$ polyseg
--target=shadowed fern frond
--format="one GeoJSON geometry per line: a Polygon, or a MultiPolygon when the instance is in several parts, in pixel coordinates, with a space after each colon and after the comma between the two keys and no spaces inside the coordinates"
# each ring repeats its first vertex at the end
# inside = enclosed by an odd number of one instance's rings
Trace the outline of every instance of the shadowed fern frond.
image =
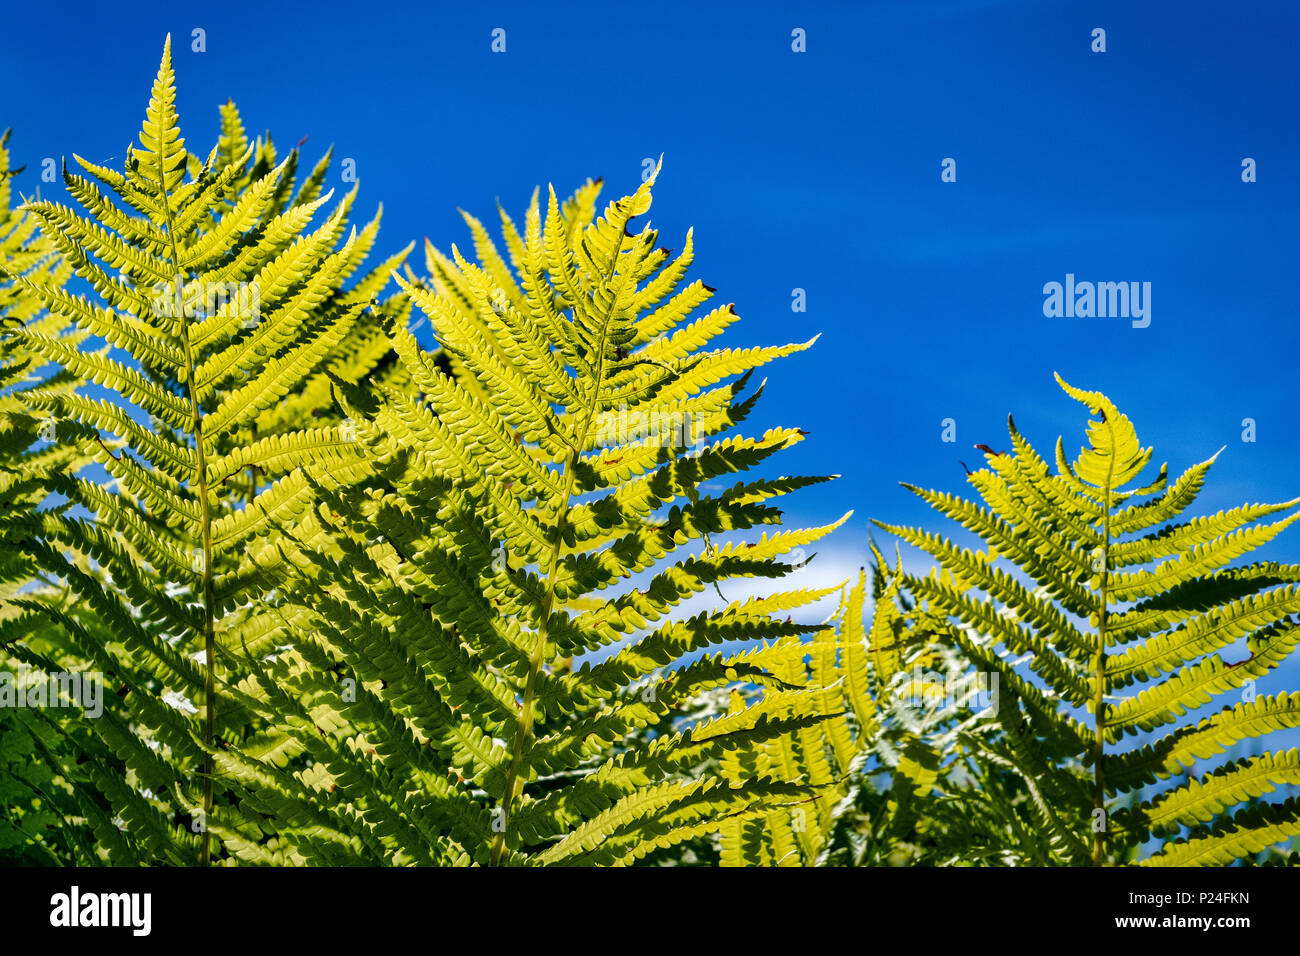
{"type": "Polygon", "coordinates": [[[749,768],[728,754],[722,762],[735,780],[745,773],[779,768],[784,775],[808,780],[823,789],[815,803],[755,820],[727,824],[721,831],[721,862],[725,865],[829,866],[1014,864],[1043,862],[1031,850],[1016,849],[1014,837],[1037,823],[1024,811],[1025,789],[1003,766],[982,767],[977,760],[996,733],[990,715],[997,689],[981,682],[956,652],[940,643],[945,624],[914,604],[902,589],[902,562],[891,568],[873,544],[870,588],[866,570],[845,594],[834,617],[814,638],[807,661],[787,658],[774,672],[784,680],[825,688],[827,710],[839,712],[820,724],[764,744],[749,768]]]}
{"type": "Polygon", "coordinates": [[[40,301],[15,280],[20,279],[60,287],[68,278],[68,267],[54,254],[52,244],[37,232],[35,218],[12,210],[14,175],[8,150],[9,131],[0,134],[0,808],[0,861],[64,865],[77,861],[76,849],[66,842],[65,814],[69,812],[72,770],[78,751],[68,747],[42,711],[25,707],[29,690],[46,675],[30,669],[11,649],[20,641],[29,641],[46,658],[55,650],[38,639],[44,620],[14,602],[40,594],[54,600],[59,594],[20,543],[33,533],[39,507],[66,508],[57,492],[67,488],[66,477],[88,461],[73,440],[74,426],[32,413],[25,399],[33,390],[67,394],[81,384],[66,371],[47,368],[40,358],[4,330],[25,325],[74,345],[78,338],[63,317],[43,312],[40,301]]]}

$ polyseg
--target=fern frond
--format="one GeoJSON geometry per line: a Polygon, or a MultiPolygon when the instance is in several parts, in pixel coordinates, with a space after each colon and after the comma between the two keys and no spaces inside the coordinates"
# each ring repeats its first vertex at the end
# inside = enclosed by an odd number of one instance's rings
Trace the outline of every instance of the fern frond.
{"type": "Polygon", "coordinates": [[[958,521],[988,544],[988,552],[971,552],[927,531],[879,525],[937,558],[942,574],[903,576],[907,590],[950,625],[939,633],[977,667],[995,672],[1016,707],[1000,717],[1007,746],[988,747],[984,761],[1014,767],[1028,788],[1042,826],[1052,835],[1047,853],[1063,862],[1125,862],[1137,855],[1148,833],[1166,837],[1192,826],[1188,838],[1167,842],[1144,862],[1175,865],[1222,864],[1247,858],[1298,833],[1291,801],[1271,807],[1256,802],[1262,794],[1295,782],[1294,752],[1208,768],[1202,765],[1237,743],[1296,725],[1296,695],[1254,699],[1254,682],[1288,659],[1300,639],[1296,568],[1274,564],[1233,564],[1300,519],[1299,498],[1278,504],[1250,504],[1207,517],[1180,518],[1202,488],[1216,456],[1190,468],[1171,483],[1165,465],[1151,481],[1139,478],[1153,458],[1128,420],[1104,394],[1075,388],[1057,377],[1062,389],[1091,410],[1086,445],[1071,463],[1058,439],[1055,475],[1011,423],[1012,452],[985,451],[988,467],[969,477],[987,508],[941,492],[916,491],[936,510],[958,521]],[[1194,767],[1204,772],[1186,785],[1128,807],[1117,806],[1118,796],[1194,767]],[[1169,736],[1125,752],[1112,750],[1126,735],[1175,725],[1169,736]],[[1193,725],[1185,719],[1197,709],[1234,692],[1243,701],[1193,725]],[[1226,652],[1243,641],[1245,658],[1228,662],[1226,652]],[[1078,775],[1089,767],[1088,794],[1078,775]],[[1070,712],[1087,710],[1087,726],[1070,712]],[[1022,665],[1038,676],[1026,680],[1022,665]]]}
{"type": "Polygon", "coordinates": [[[263,413],[310,387],[321,401],[320,375],[331,367],[345,373],[344,343],[367,360],[352,367],[359,377],[383,357],[369,336],[352,334],[359,315],[401,259],[389,260],[382,279],[369,275],[360,290],[346,285],[374,243],[378,220],[347,236],[354,193],[341,199],[313,231],[310,221],[332,198],[320,195],[327,164],[318,162],[293,197],[298,152],[278,161],[269,140],[250,144],[233,103],[221,109],[221,139],[205,158],[189,153],[181,133],[168,37],[141,128],[120,172],[80,160],[83,175],[64,170],[64,183],[80,210],[40,199],[26,204],[27,220],[41,227],[43,255],[57,253],[94,294],[76,297],[63,288],[63,277],[37,262],[14,270],[17,294],[47,310],[50,322],[22,320],[6,328],[6,343],[66,371],[23,395],[28,415],[54,419],[69,462],[95,460],[107,479],[85,475],[48,484],[93,513],[94,522],[71,517],[67,507],[35,513],[22,529],[22,548],[77,601],[74,605],[46,592],[23,597],[21,607],[35,624],[15,647],[53,649],[121,678],[123,693],[107,701],[105,720],[59,727],[88,752],[108,746],[111,762],[84,782],[108,816],[89,824],[132,862],[207,862],[221,852],[210,839],[215,814],[238,814],[219,774],[218,740],[232,746],[266,737],[270,719],[243,685],[248,665],[230,642],[265,637],[259,618],[287,571],[273,539],[282,526],[311,528],[307,473],[348,477],[366,458],[337,422],[265,421],[263,413]],[[122,780],[140,780],[171,809],[165,813],[122,780]],[[109,397],[91,397],[67,386],[82,381],[102,386],[109,397]],[[89,351],[84,342],[95,335],[125,355],[89,351]],[[144,741],[163,740],[161,755],[144,741]]]}
{"type": "MultiPolygon", "coordinates": [[[[320,811],[321,785],[267,770],[254,797],[277,818],[261,825],[303,860],[338,846],[373,863],[453,861],[487,864],[631,864],[732,825],[819,800],[819,787],[805,779],[759,776],[733,784],[692,771],[796,737],[827,721],[828,696],[784,664],[818,628],[789,618],[834,590],[801,588],[738,600],[682,620],[671,613],[689,598],[734,578],[778,578],[792,569],[779,558],[839,526],[774,534],[748,544],[715,541],[730,531],[780,523],[771,501],[822,479],[759,477],[712,495],[700,486],[721,475],[749,470],[802,437],[795,429],[775,429],[759,440],[728,434],[754,405],[738,396],[748,370],[805,346],[704,353],[701,348],[736,317],[712,312],[671,342],[637,345],[638,322],[683,279],[684,262],[670,268],[649,227],[634,232],[628,222],[649,209],[653,178],[597,216],[593,183],[562,204],[552,191],[545,217],[535,197],[521,234],[504,214],[506,257],[476,218],[466,215],[478,262],[427,247],[428,281],[393,273],[402,293],[430,322],[441,354],[424,352],[400,312],[372,303],[386,324],[401,374],[367,389],[336,381],[335,391],[372,466],[353,480],[309,473],[317,505],[307,519],[282,522],[288,575],[281,623],[294,652],[248,680],[269,714],[287,694],[320,725],[308,751],[356,816],[328,823],[328,834],[299,822],[320,811]],[[673,728],[671,716],[701,697],[738,685],[765,689],[761,699],[727,718],[673,728]],[[708,445],[678,427],[671,435],[634,434],[601,416],[610,412],[700,414],[715,442],[708,445]],[[362,737],[372,749],[371,766],[406,802],[368,798],[348,766],[362,737]],[[412,847],[425,805],[444,800],[455,805],[454,817],[428,819],[433,846],[412,847]],[[627,749],[628,737],[653,727],[658,735],[646,752],[627,749]],[[692,404],[680,401],[713,384],[717,389],[692,404]],[[687,542],[700,542],[700,552],[674,556],[687,542]],[[615,641],[613,654],[585,657],[615,641]],[[338,674],[356,684],[343,694],[338,674]],[[374,839],[357,842],[358,825],[374,839]]],[[[213,474],[231,471],[245,460],[235,454],[213,474]]],[[[240,849],[258,859],[258,840],[240,849]]]]}

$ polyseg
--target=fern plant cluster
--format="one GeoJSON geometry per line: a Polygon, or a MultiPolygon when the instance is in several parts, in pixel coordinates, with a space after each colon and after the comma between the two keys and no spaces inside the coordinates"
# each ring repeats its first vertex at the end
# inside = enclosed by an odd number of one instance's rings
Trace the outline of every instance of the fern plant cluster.
{"type": "Polygon", "coordinates": [[[694,234],[669,251],[648,219],[660,169],[616,201],[590,180],[568,196],[538,191],[518,218],[499,208],[499,229],[465,213],[470,245],[377,255],[381,214],[353,226],[358,190],[332,191],[329,153],[314,163],[248,132],[233,102],[220,106],[215,144],[195,153],[182,135],[169,40],[137,135],[119,170],[74,157],[62,172],[67,201],[13,195],[6,136],[0,145],[0,670],[9,687],[57,673],[102,682],[101,709],[0,706],[0,860],[93,865],[1007,865],[1252,862],[1281,857],[1300,827],[1295,801],[1264,798],[1300,777],[1294,749],[1213,762],[1239,744],[1296,724],[1300,694],[1253,695],[1208,716],[1188,716],[1216,696],[1245,692],[1300,641],[1295,566],[1233,563],[1300,518],[1295,501],[1182,520],[1211,464],[1140,483],[1152,453],[1106,396],[1062,386],[1098,416],[1073,463],[1058,444],[1055,473],[1012,426],[1012,447],[969,478],[984,503],[913,489],[985,543],[973,552],[925,529],[879,526],[935,559],[929,576],[872,546],[873,568],[841,586],[800,587],[801,553],[848,521],[804,529],[784,526],[783,499],[834,477],[774,474],[775,456],[806,438],[797,426],[747,427],[764,389],[754,372],[815,342],[756,347],[723,344],[739,314],[693,273],[694,234]],[[927,701],[915,686],[922,670],[997,679],[990,707],[927,701]],[[822,623],[805,623],[821,601],[838,598],[838,610],[822,623]]]}

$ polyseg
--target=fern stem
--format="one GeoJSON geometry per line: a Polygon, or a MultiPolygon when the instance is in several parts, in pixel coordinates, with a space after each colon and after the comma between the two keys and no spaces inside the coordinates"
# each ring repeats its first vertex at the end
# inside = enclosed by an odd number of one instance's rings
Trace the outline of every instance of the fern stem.
{"type": "MultiPolygon", "coordinates": [[[[554,608],[557,570],[572,498],[577,460],[586,444],[592,420],[599,401],[609,325],[616,305],[616,297],[612,297],[602,323],[591,395],[576,440],[570,447],[565,460],[565,484],[561,507],[556,515],[546,577],[546,592],[542,603],[536,644],[530,657],[529,668],[519,715],[511,763],[507,775],[503,798],[503,821],[493,840],[490,865],[499,866],[505,853],[507,833],[514,801],[522,790],[522,782],[519,777],[523,753],[532,735],[536,680],[544,660],[549,618],[554,608]]],[[[621,236],[611,260],[609,280],[616,272],[623,241],[621,236]]]]}
{"type": "MultiPolygon", "coordinates": [[[[202,570],[204,663],[204,716],[203,739],[205,758],[202,768],[203,796],[199,864],[206,867],[210,860],[210,841],[208,823],[212,811],[214,763],[211,754],[215,733],[215,676],[214,599],[212,565],[211,512],[206,469],[201,406],[197,396],[195,379],[196,365],[183,309],[177,319],[185,356],[187,395],[191,407],[196,456],[196,473],[200,509],[203,558],[202,570]]],[[[160,198],[166,216],[172,268],[177,281],[181,281],[180,262],[174,222],[161,161],[159,167],[160,198]]]]}
{"type": "Polygon", "coordinates": [[[547,588],[540,611],[540,619],[536,643],[531,655],[517,726],[511,763],[508,770],[503,799],[504,817],[500,829],[494,837],[491,854],[491,865],[499,866],[506,850],[505,843],[513,804],[522,789],[522,782],[519,777],[523,753],[532,734],[534,716],[535,686],[544,658],[549,618],[554,606],[556,573],[562,548],[564,523],[567,519],[574,481],[574,466],[578,453],[572,447],[566,459],[566,475],[563,507],[557,516],[546,576],[547,588]]]}
{"type": "Polygon", "coordinates": [[[1109,457],[1106,486],[1103,550],[1100,574],[1097,649],[1095,660],[1094,714],[1095,734],[1093,749],[1094,779],[1092,862],[1095,867],[1103,865],[1105,858],[1105,838],[1109,823],[1105,815],[1106,788],[1103,768],[1106,723],[1106,705],[1105,701],[1106,679],[1106,633],[1108,606],[1109,553],[1111,543],[1112,485],[1114,470],[1114,454],[1109,457]],[[1097,810],[1102,811],[1098,827],[1097,810]]]}

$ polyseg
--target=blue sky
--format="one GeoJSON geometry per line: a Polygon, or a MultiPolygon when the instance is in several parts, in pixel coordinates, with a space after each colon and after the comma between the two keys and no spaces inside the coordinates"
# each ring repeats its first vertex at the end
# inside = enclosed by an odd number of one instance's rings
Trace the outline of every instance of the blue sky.
{"type": "MultiPolygon", "coordinates": [[[[331,144],[355,161],[361,184],[358,215],[386,203],[379,254],[427,235],[442,247],[467,240],[456,206],[491,218],[496,199],[521,212],[534,185],[552,182],[563,193],[588,176],[604,176],[610,190],[632,191],[646,157],[665,156],[652,218],[671,247],[694,225],[699,275],[744,317],[724,341],[745,346],[822,337],[815,349],[775,364],[756,423],[801,425],[811,439],[783,456],[782,471],[844,475],[789,502],[791,520],[818,524],[856,509],[834,544],[857,564],[869,516],[910,523],[931,520],[898,480],[959,492],[976,441],[1005,448],[1007,412],[1044,452],[1062,432],[1073,454],[1083,433],[1084,411],[1056,388],[1051,373],[1108,393],[1175,472],[1227,445],[1199,506],[1210,510],[1300,495],[1300,477],[1290,473],[1300,429],[1294,370],[1297,171],[1294,58],[1300,11],[1288,3],[1254,3],[1250,13],[1195,3],[888,2],[850,3],[527,3],[267,6],[245,23],[246,4],[26,5],[7,9],[0,54],[13,77],[0,94],[0,126],[12,126],[18,190],[34,191],[41,158],[80,155],[117,164],[139,125],[165,33],[174,34],[182,125],[192,147],[206,149],[216,136],[218,103],[234,98],[251,130],[269,129],[284,148],[306,135],[309,161],[331,144]],[[1082,280],[1151,282],[1151,325],[1138,330],[1122,319],[1044,317],[1042,285],[1070,273],[1082,280]],[[1241,182],[1242,158],[1257,160],[1258,182],[1241,182]],[[957,160],[957,182],[940,182],[941,160],[957,160]],[[1257,420],[1258,441],[1241,442],[1242,418],[1257,420]],[[957,443],[940,441],[942,419],[957,421],[957,443]],[[792,289],[806,289],[807,312],[791,312],[792,289]],[[192,29],[206,30],[206,53],[190,51],[192,29]],[[1107,52],[1090,51],[1095,27],[1106,29],[1107,52]],[[506,30],[506,53],[491,52],[492,30],[506,30]],[[806,30],[806,53],[791,51],[793,29],[806,30]]],[[[1300,560],[1300,535],[1293,531],[1265,555],[1300,560]]]]}

